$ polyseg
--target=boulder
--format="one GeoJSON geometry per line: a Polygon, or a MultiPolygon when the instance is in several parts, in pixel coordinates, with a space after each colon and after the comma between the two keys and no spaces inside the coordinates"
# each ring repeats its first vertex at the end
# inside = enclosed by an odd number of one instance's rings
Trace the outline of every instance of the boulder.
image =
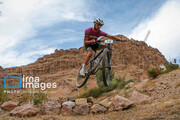
{"type": "Polygon", "coordinates": [[[152,102],[152,98],[146,95],[140,93],[136,91],[133,91],[132,96],[131,94],[130,100],[134,102],[136,104],[140,104],[151,103],[152,102]]]}
{"type": "Polygon", "coordinates": [[[10,101],[6,101],[8,102],[4,102],[1,106],[2,109],[7,111],[11,111],[12,110],[19,105],[18,104],[17,102],[10,101]]]}
{"type": "Polygon", "coordinates": [[[82,98],[80,99],[76,99],[75,101],[76,105],[87,104],[87,99],[86,98],[82,98]]]}
{"type": "Polygon", "coordinates": [[[61,109],[61,114],[65,116],[71,115],[72,113],[72,107],[71,107],[64,105],[63,106],[61,109]]]}
{"type": "Polygon", "coordinates": [[[42,104],[41,113],[44,114],[59,114],[61,106],[61,104],[55,99],[49,99],[49,100],[42,104]]]}
{"type": "Polygon", "coordinates": [[[98,103],[100,104],[107,108],[109,107],[110,102],[109,98],[107,98],[103,100],[98,103]]]}
{"type": "Polygon", "coordinates": [[[70,107],[74,107],[75,106],[75,102],[69,101],[64,102],[62,105],[65,105],[70,107]]]}
{"type": "Polygon", "coordinates": [[[100,113],[106,113],[107,111],[107,109],[103,106],[98,104],[94,104],[90,109],[90,112],[95,114],[100,113]]]}
{"type": "Polygon", "coordinates": [[[109,104],[110,108],[110,111],[113,111],[111,110],[115,111],[122,110],[131,106],[132,104],[133,106],[133,102],[129,100],[128,99],[118,95],[116,95],[113,99],[113,101],[109,104]]]}
{"type": "Polygon", "coordinates": [[[34,116],[38,113],[39,113],[40,110],[31,104],[25,104],[21,106],[19,106],[13,109],[10,113],[10,115],[14,116],[23,117],[27,116],[28,117],[34,116]]]}
{"type": "Polygon", "coordinates": [[[87,99],[87,103],[88,102],[94,103],[92,104],[98,103],[97,100],[93,97],[88,97],[87,99]]]}
{"type": "Polygon", "coordinates": [[[87,115],[89,113],[89,109],[88,105],[77,105],[79,106],[75,106],[74,110],[73,108],[73,113],[76,115],[87,115]]]}

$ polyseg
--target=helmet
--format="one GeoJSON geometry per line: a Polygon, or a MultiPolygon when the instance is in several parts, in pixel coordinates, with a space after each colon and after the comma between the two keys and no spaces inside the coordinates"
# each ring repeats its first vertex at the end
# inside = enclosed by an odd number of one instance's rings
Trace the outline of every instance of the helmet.
{"type": "Polygon", "coordinates": [[[101,24],[99,25],[104,25],[104,21],[99,18],[96,18],[94,21],[94,23],[101,24]]]}

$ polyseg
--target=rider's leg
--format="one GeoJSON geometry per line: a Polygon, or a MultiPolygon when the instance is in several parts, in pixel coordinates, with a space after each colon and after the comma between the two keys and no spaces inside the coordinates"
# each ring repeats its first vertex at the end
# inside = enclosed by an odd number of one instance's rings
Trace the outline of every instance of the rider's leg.
{"type": "Polygon", "coordinates": [[[92,56],[94,53],[94,51],[90,48],[89,50],[88,48],[88,52],[87,55],[84,60],[83,63],[87,64],[89,60],[92,56]]]}
{"type": "Polygon", "coordinates": [[[85,66],[88,62],[91,57],[92,55],[93,57],[94,52],[91,47],[90,49],[89,47],[87,55],[84,60],[82,66],[81,71],[80,69],[80,74],[84,76],[85,76],[85,69],[84,71],[85,67],[85,66]]]}

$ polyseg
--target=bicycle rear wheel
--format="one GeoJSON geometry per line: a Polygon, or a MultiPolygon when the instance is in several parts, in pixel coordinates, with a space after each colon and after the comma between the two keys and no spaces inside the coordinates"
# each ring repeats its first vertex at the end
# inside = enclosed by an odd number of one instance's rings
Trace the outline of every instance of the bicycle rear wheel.
{"type": "Polygon", "coordinates": [[[76,86],[77,88],[81,88],[87,81],[90,75],[90,64],[89,62],[87,66],[86,64],[85,71],[85,76],[80,75],[80,73],[79,73],[81,69],[79,70],[76,81],[76,86]]]}
{"type": "Polygon", "coordinates": [[[109,85],[111,77],[111,64],[112,56],[107,48],[105,48],[103,52],[102,63],[102,73],[104,85],[107,86],[109,85]]]}

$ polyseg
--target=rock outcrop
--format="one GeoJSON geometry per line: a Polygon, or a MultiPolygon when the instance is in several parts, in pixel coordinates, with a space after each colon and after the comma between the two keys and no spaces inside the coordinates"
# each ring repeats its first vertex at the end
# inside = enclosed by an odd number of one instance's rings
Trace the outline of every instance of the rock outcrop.
{"type": "MultiPolygon", "coordinates": [[[[4,68],[0,77],[1,78],[8,75],[13,76],[23,76],[21,75],[30,76],[39,76],[41,81],[43,81],[47,82],[52,81],[56,82],[58,86],[59,94],[61,94],[56,97],[68,95],[69,96],[78,94],[75,86],[74,81],[81,66],[83,60],[86,54],[87,54],[84,47],[82,47],[78,49],[72,48],[74,49],[64,50],[60,49],[60,50],[56,49],[54,53],[47,55],[44,56],[40,58],[35,62],[30,64],[18,67],[6,68],[4,68]]],[[[112,45],[113,50],[112,69],[115,71],[116,75],[125,76],[127,80],[128,79],[130,78],[134,78],[138,80],[143,80],[147,78],[146,71],[154,67],[157,67],[162,64],[168,64],[167,60],[165,58],[158,50],[147,45],[145,42],[141,41],[130,40],[127,42],[114,42],[112,45]]],[[[94,78],[88,85],[89,88],[97,86],[94,78]]],[[[129,39],[125,37],[126,36],[118,35],[120,37],[124,37],[127,39],[129,39]]],[[[0,85],[2,85],[4,81],[0,81],[0,85]]],[[[1,71],[2,69],[3,68],[0,68],[1,71]]],[[[102,38],[105,39],[107,38],[102,38]]]]}

